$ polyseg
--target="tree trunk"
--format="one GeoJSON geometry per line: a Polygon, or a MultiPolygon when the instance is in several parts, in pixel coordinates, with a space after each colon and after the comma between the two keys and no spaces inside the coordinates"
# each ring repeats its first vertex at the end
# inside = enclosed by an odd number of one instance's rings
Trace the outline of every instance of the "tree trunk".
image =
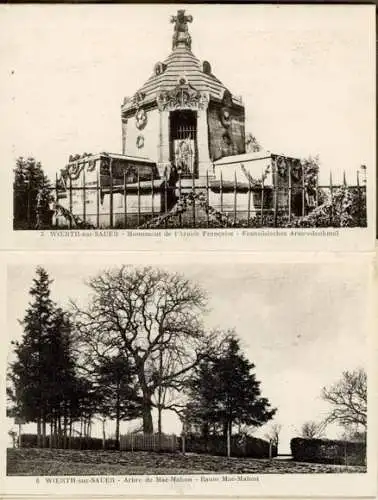
{"type": "Polygon", "coordinates": [[[118,382],[117,386],[116,401],[116,426],[115,435],[116,445],[116,449],[119,450],[120,446],[119,440],[120,436],[120,385],[118,382]]]}
{"type": "Polygon", "coordinates": [[[162,407],[159,403],[158,410],[158,445],[159,451],[161,451],[162,445],[162,407]]]}
{"type": "Polygon", "coordinates": [[[61,448],[62,446],[62,431],[61,418],[59,414],[58,421],[58,448],[61,448]]]}
{"type": "Polygon", "coordinates": [[[151,402],[150,395],[146,395],[148,396],[144,396],[143,401],[142,409],[143,427],[143,432],[146,434],[153,434],[153,424],[151,408],[151,402]]]}
{"type": "Polygon", "coordinates": [[[46,421],[43,417],[42,426],[42,447],[45,448],[46,446],[46,421]]]}
{"type": "Polygon", "coordinates": [[[106,437],[105,426],[106,420],[104,417],[102,420],[102,429],[103,441],[103,445],[102,443],[103,450],[105,450],[106,444],[106,437]]]}
{"type": "Polygon", "coordinates": [[[40,448],[41,446],[41,420],[39,417],[37,420],[37,447],[40,448]]]}
{"type": "Polygon", "coordinates": [[[50,432],[49,447],[51,451],[52,448],[53,432],[53,421],[51,418],[50,423],[50,432]]]}
{"type": "Polygon", "coordinates": [[[143,395],[142,408],[143,432],[146,434],[153,434],[153,424],[151,408],[152,408],[151,395],[146,379],[144,368],[144,363],[139,359],[135,360],[138,373],[138,378],[141,390],[143,395]]]}

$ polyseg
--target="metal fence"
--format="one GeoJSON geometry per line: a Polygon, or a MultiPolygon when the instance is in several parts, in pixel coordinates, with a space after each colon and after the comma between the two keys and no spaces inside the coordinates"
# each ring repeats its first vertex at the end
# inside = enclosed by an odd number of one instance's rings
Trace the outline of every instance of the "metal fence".
{"type": "Polygon", "coordinates": [[[14,217],[14,229],[66,228],[70,229],[79,228],[87,229],[106,228],[128,229],[169,227],[186,228],[223,227],[283,227],[290,224],[294,219],[307,216],[327,199],[330,208],[327,220],[323,221],[323,225],[334,227],[340,225],[333,211],[334,199],[341,188],[354,195],[354,226],[366,227],[366,184],[360,183],[358,173],[356,183],[352,185],[347,184],[345,177],[342,184],[333,184],[331,176],[328,185],[319,185],[317,181],[310,189],[303,181],[300,185],[264,185],[264,181],[254,182],[238,179],[236,173],[233,180],[223,180],[222,174],[217,182],[207,175],[203,181],[183,179],[179,176],[174,183],[164,179],[145,181],[138,180],[135,184],[119,183],[102,186],[98,178],[95,185],[74,186],[71,180],[63,190],[57,179],[54,186],[48,188],[52,201],[53,208],[41,210],[36,201],[38,190],[27,186],[21,189],[14,187],[14,199],[23,200],[24,206],[24,215],[21,221],[14,217]],[[107,210],[103,208],[103,199],[108,199],[107,210]],[[115,206],[115,199],[123,206],[115,206]]]}

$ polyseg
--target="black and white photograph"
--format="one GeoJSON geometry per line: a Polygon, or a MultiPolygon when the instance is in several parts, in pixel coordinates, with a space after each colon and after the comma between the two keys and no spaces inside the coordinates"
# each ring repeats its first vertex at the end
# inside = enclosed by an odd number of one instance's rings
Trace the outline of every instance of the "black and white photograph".
{"type": "MultiPolygon", "coordinates": [[[[368,458],[366,452],[368,425],[369,342],[371,262],[329,261],[265,262],[214,263],[213,259],[188,263],[186,259],[146,265],[133,264],[127,256],[116,254],[118,258],[88,259],[49,259],[38,264],[12,261],[7,270],[7,329],[9,336],[7,366],[7,477],[38,476],[46,488],[56,476],[115,476],[118,482],[129,476],[134,484],[146,475],[162,477],[161,481],[190,482],[191,492],[201,494],[217,480],[225,495],[238,482],[261,476],[353,477],[350,487],[360,489],[376,467],[372,441],[368,458]]],[[[301,483],[291,485],[299,491],[301,483]]]]}
{"type": "Polygon", "coordinates": [[[290,5],[191,5],[181,8],[174,4],[158,5],[90,5],[8,6],[2,8],[5,84],[10,97],[6,104],[8,149],[7,168],[13,171],[13,230],[125,229],[140,230],[215,228],[366,228],[374,223],[369,217],[369,187],[375,185],[375,71],[374,6],[290,5]]]}

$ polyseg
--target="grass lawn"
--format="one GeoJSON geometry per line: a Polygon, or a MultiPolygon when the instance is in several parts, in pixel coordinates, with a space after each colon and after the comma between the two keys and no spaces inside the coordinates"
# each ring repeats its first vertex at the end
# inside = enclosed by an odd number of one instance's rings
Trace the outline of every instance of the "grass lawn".
{"type": "Polygon", "coordinates": [[[43,476],[50,475],[54,476],[69,475],[132,475],[151,474],[155,475],[194,474],[212,474],[216,473],[231,474],[298,473],[362,473],[367,471],[365,466],[343,466],[303,463],[296,462],[289,460],[276,460],[245,458],[231,458],[206,455],[164,453],[146,452],[131,452],[76,450],[55,450],[27,448],[23,449],[7,449],[7,475],[18,476],[43,476]]]}

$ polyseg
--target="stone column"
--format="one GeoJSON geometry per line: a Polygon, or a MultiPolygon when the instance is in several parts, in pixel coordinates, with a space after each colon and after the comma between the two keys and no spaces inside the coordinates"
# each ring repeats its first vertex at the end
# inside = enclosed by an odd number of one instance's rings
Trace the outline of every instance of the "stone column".
{"type": "Polygon", "coordinates": [[[204,104],[198,109],[197,116],[197,135],[198,157],[198,173],[199,178],[205,178],[207,170],[210,177],[212,176],[211,162],[209,152],[208,128],[207,117],[208,98],[206,95],[204,99],[204,104]]]}
{"type": "Polygon", "coordinates": [[[159,150],[158,154],[159,162],[159,168],[161,176],[164,171],[165,167],[170,164],[170,151],[169,136],[170,132],[169,115],[169,111],[165,110],[160,110],[159,139],[159,150]]]}
{"type": "Polygon", "coordinates": [[[123,118],[122,118],[122,154],[125,155],[126,153],[126,144],[127,126],[127,119],[123,118]]]}

